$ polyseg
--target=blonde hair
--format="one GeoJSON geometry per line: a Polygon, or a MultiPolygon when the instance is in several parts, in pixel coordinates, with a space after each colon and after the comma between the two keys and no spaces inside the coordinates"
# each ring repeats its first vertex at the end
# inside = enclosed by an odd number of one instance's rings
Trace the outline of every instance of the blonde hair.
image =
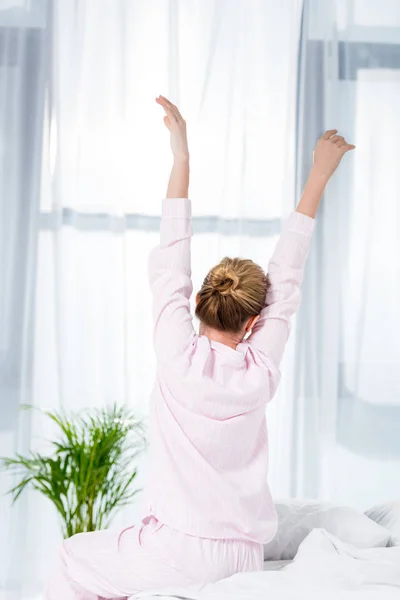
{"type": "Polygon", "coordinates": [[[250,317],[259,315],[264,306],[268,285],[268,278],[260,266],[248,259],[232,258],[225,257],[219,264],[212,268],[205,278],[201,289],[198,295],[198,301],[196,309],[196,315],[203,324],[217,330],[235,333],[241,332],[245,324],[250,317]]]}

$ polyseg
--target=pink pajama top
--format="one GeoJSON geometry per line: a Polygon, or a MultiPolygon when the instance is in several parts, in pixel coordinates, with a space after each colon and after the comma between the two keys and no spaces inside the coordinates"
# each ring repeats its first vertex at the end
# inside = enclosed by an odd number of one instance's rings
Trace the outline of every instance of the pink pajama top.
{"type": "Polygon", "coordinates": [[[163,200],[159,246],[152,251],[149,262],[149,276],[153,296],[154,342],[157,361],[157,376],[151,400],[150,426],[151,430],[148,480],[145,490],[144,513],[155,517],[167,526],[194,536],[216,539],[240,539],[263,543],[270,541],[276,532],[277,518],[267,481],[268,467],[268,440],[266,420],[266,405],[274,395],[280,379],[279,365],[290,330],[290,318],[299,306],[301,283],[315,220],[294,211],[287,220],[268,267],[270,286],[262,313],[249,338],[234,349],[195,333],[190,310],[191,283],[191,204],[189,199],[177,198],[163,200]]]}

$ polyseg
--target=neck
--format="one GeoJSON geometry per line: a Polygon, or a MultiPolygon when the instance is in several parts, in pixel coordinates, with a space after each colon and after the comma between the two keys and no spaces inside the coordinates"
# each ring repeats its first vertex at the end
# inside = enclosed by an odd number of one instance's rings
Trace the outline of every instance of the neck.
{"type": "Polygon", "coordinates": [[[224,332],[216,330],[200,324],[199,334],[205,336],[212,341],[218,342],[228,346],[236,350],[237,345],[243,341],[243,335],[240,333],[236,333],[224,332]]]}

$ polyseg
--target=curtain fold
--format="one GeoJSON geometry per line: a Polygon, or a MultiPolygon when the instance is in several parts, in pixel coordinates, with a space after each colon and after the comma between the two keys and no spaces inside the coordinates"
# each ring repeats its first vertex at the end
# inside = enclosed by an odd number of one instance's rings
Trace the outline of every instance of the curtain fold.
{"type": "Polygon", "coordinates": [[[314,141],[324,130],[336,128],[357,146],[355,152],[347,156],[327,188],[318,220],[317,234],[310,258],[303,291],[303,302],[298,318],[296,394],[298,401],[296,411],[298,425],[294,429],[296,467],[293,471],[292,490],[293,495],[320,497],[365,507],[400,495],[398,474],[400,459],[400,393],[398,376],[400,352],[398,337],[394,334],[400,325],[397,307],[399,299],[399,212],[396,200],[400,185],[394,162],[397,133],[400,123],[397,110],[400,70],[400,5],[389,1],[360,3],[340,0],[333,1],[321,12],[319,2],[308,0],[304,6],[299,84],[298,187],[303,187],[309,169],[314,141]]]}
{"type": "MultiPolygon", "coordinates": [[[[19,413],[19,406],[32,403],[34,307],[37,266],[38,218],[40,202],[40,173],[45,95],[45,83],[49,45],[47,25],[47,3],[40,0],[36,3],[8,2],[0,7],[0,456],[9,455],[16,451],[27,452],[34,427],[28,413],[19,413]]],[[[34,577],[30,568],[29,547],[24,543],[26,516],[29,500],[26,495],[14,510],[10,510],[10,499],[4,494],[13,481],[1,472],[0,482],[0,589],[10,590],[18,588],[21,581],[34,577]]]]}

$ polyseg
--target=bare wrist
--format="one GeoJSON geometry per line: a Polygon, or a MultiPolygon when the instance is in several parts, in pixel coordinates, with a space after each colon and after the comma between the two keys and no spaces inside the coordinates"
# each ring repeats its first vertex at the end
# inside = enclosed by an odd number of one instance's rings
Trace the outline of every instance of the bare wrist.
{"type": "Polygon", "coordinates": [[[326,170],[321,169],[321,167],[315,164],[314,164],[311,169],[310,173],[313,177],[317,177],[322,180],[325,179],[325,180],[329,180],[331,176],[331,173],[330,173],[326,170]]]}
{"type": "Polygon", "coordinates": [[[321,184],[322,185],[326,185],[328,182],[331,176],[329,173],[323,171],[318,167],[314,165],[311,170],[309,178],[310,179],[321,184]]]}
{"type": "Polygon", "coordinates": [[[190,161],[190,157],[189,153],[183,153],[175,155],[174,156],[174,163],[177,164],[182,164],[184,165],[189,163],[190,161]]]}

